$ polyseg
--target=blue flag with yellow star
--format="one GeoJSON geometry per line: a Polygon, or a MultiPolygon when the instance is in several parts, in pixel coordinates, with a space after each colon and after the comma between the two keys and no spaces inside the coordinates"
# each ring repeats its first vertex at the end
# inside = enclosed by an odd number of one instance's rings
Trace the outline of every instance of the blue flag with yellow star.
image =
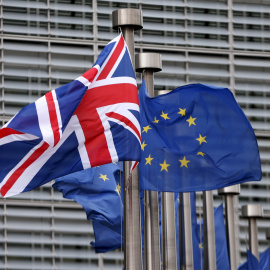
{"type": "MultiPolygon", "coordinates": [[[[214,210],[215,241],[216,249],[216,269],[221,270],[229,270],[230,268],[228,251],[227,247],[226,232],[224,223],[223,206],[222,204],[214,210]]],[[[191,192],[191,209],[192,227],[193,257],[194,265],[194,269],[204,269],[204,244],[203,223],[203,219],[197,223],[196,209],[195,198],[195,194],[191,192]]]]}
{"type": "Polygon", "coordinates": [[[146,88],[144,80],[140,88],[139,98],[141,114],[142,140],[142,156],[139,168],[141,189],[171,192],[183,192],[213,190],[248,181],[257,181],[261,179],[261,166],[257,142],[252,127],[231,93],[228,89],[204,84],[193,84],[180,87],[167,94],[152,98],[149,97],[146,88]]]}
{"type": "Polygon", "coordinates": [[[53,186],[57,190],[63,193],[63,198],[72,199],[81,205],[86,213],[88,220],[93,220],[93,226],[95,238],[95,242],[90,242],[96,252],[106,252],[118,248],[120,248],[123,242],[123,233],[121,233],[123,214],[121,195],[121,170],[117,163],[112,163],[74,173],[63,177],[57,178],[53,186]]]}

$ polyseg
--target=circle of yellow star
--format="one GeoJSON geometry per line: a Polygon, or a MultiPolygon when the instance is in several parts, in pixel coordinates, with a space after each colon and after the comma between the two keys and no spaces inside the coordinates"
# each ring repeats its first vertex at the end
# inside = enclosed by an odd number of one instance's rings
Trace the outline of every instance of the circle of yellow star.
{"type": "Polygon", "coordinates": [[[149,125],[145,127],[143,127],[143,131],[141,132],[146,132],[147,133],[149,129],[152,129],[149,125]]]}
{"type": "Polygon", "coordinates": [[[115,190],[117,192],[120,197],[121,190],[121,187],[118,183],[115,190]]]}
{"type": "Polygon", "coordinates": [[[182,117],[186,115],[186,108],[184,109],[179,108],[179,110],[178,114],[181,114],[181,118],[182,117]]]}
{"type": "Polygon", "coordinates": [[[145,146],[146,146],[148,145],[144,143],[146,142],[144,140],[143,143],[142,142],[141,147],[142,151],[144,151],[145,146]]]}
{"type": "Polygon", "coordinates": [[[206,137],[207,136],[202,137],[200,133],[199,136],[200,137],[195,140],[198,140],[200,142],[200,146],[203,142],[207,143],[205,139],[206,137]]]}
{"type": "Polygon", "coordinates": [[[149,154],[148,158],[145,158],[146,160],[145,166],[146,165],[148,164],[151,165],[151,161],[155,158],[151,158],[151,154],[149,154]]]}
{"type": "Polygon", "coordinates": [[[198,152],[197,155],[201,155],[203,158],[205,155],[205,153],[201,152],[198,152]]]}
{"type": "Polygon", "coordinates": [[[181,164],[181,166],[180,167],[186,166],[184,167],[188,168],[187,164],[191,161],[187,160],[186,159],[185,155],[184,157],[181,161],[181,159],[179,160],[181,164]]]}
{"type": "Polygon", "coordinates": [[[159,121],[155,116],[154,121],[151,122],[155,123],[159,123],[159,121]]]}
{"type": "Polygon", "coordinates": [[[167,164],[165,159],[164,162],[162,164],[158,164],[161,166],[161,171],[166,170],[168,173],[168,169],[167,169],[170,165],[171,164],[167,164]]]}
{"type": "Polygon", "coordinates": [[[162,110],[162,115],[159,115],[166,120],[166,119],[170,119],[168,116],[168,112],[166,115],[162,110]]]}
{"type": "Polygon", "coordinates": [[[195,122],[196,118],[192,118],[192,116],[190,116],[190,118],[186,120],[189,124],[189,128],[191,125],[196,125],[195,122]]]}
{"type": "Polygon", "coordinates": [[[104,180],[104,181],[109,180],[107,177],[107,175],[100,174],[100,177],[98,177],[104,180]]]}

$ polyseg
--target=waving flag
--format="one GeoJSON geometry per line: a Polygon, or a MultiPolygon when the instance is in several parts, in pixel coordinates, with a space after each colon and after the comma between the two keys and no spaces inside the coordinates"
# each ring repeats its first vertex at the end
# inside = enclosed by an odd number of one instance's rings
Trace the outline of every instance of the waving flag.
{"type": "Polygon", "coordinates": [[[119,165],[115,163],[116,164],[109,164],[74,173],[63,177],[57,178],[53,186],[54,188],[63,193],[63,198],[72,199],[81,205],[86,213],[88,221],[92,219],[95,238],[95,242],[91,242],[97,253],[102,252],[106,252],[118,248],[120,248],[123,242],[123,234],[120,230],[124,228],[121,219],[123,222],[123,211],[121,195],[121,183],[123,179],[122,172],[119,165]]]}
{"type": "Polygon", "coordinates": [[[228,89],[214,86],[199,84],[188,85],[178,88],[167,94],[152,98],[148,96],[144,82],[143,81],[139,95],[141,114],[142,138],[142,157],[139,166],[141,189],[174,192],[185,192],[211,190],[248,181],[257,181],[261,179],[261,165],[256,137],[251,126],[243,112],[228,89]]]}
{"type": "Polygon", "coordinates": [[[93,68],[86,72],[74,81],[48,93],[32,104],[25,107],[8,123],[0,131],[0,186],[2,196],[6,197],[33,189],[55,178],[77,171],[103,164],[125,160],[139,161],[141,152],[140,141],[139,108],[136,81],[128,50],[121,34],[104,48],[93,68]]]}
{"type": "Polygon", "coordinates": [[[252,254],[250,250],[247,250],[247,261],[241,264],[238,268],[238,270],[270,270],[270,250],[268,247],[264,252],[260,253],[259,256],[260,260],[258,262],[258,259],[252,254]]]}

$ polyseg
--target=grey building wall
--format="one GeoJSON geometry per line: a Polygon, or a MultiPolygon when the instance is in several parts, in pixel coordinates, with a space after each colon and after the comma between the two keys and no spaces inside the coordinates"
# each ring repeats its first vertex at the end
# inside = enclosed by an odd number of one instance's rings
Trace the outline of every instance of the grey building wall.
{"type": "MultiPolygon", "coordinates": [[[[0,120],[2,125],[24,106],[34,101],[49,90],[69,82],[91,67],[103,46],[117,34],[111,27],[111,15],[113,10],[126,7],[143,9],[144,29],[135,34],[135,52],[157,52],[162,54],[163,70],[155,75],[155,90],[172,89],[184,84],[201,82],[228,87],[234,92],[238,102],[248,117],[256,133],[262,161],[263,178],[261,182],[241,184],[238,209],[239,214],[241,205],[249,203],[259,203],[263,204],[267,218],[258,222],[259,232],[260,252],[264,250],[268,244],[265,238],[265,228],[270,226],[270,127],[269,123],[270,115],[270,6],[268,0],[196,0],[174,0],[170,1],[148,0],[105,1],[101,0],[0,0],[0,48],[1,52],[0,61],[1,88],[0,95],[0,120]]],[[[120,250],[97,256],[88,243],[94,239],[91,223],[87,222],[83,210],[74,203],[63,199],[61,195],[51,188],[51,183],[38,189],[18,196],[0,200],[0,269],[103,269],[121,269],[123,256],[120,250]]],[[[247,221],[239,217],[239,226],[241,261],[245,259],[247,243],[247,221]]],[[[223,199],[214,191],[215,206],[223,199]]],[[[142,78],[137,73],[138,83],[142,78]]]]}

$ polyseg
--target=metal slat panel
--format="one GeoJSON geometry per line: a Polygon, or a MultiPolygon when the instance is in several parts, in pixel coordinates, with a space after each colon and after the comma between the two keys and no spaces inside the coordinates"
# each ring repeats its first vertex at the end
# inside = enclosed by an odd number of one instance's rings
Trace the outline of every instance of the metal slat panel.
{"type": "MultiPolygon", "coordinates": [[[[111,12],[119,8],[142,8],[144,19],[144,29],[135,33],[136,50],[161,53],[163,61],[163,70],[155,75],[155,90],[172,89],[188,83],[205,83],[234,88],[237,100],[251,122],[254,129],[262,134],[269,133],[270,85],[269,73],[270,69],[270,59],[266,52],[270,50],[269,23],[269,5],[261,1],[250,0],[250,5],[244,1],[233,0],[231,11],[228,1],[205,0],[187,1],[121,0],[115,1],[97,0],[92,7],[92,0],[74,0],[72,5],[69,0],[3,0],[1,8],[3,29],[1,62],[2,90],[1,95],[1,122],[4,123],[23,106],[50,90],[74,79],[91,66],[105,43],[115,37],[117,33],[111,29],[111,12]],[[234,15],[232,22],[228,21],[230,12],[234,15]],[[234,29],[229,33],[230,25],[234,29]]],[[[43,187],[0,201],[0,243],[0,269],[22,269],[26,270],[49,269],[77,269],[98,269],[98,257],[88,243],[94,239],[91,222],[86,221],[86,216],[81,207],[74,202],[62,198],[62,194],[51,189],[51,182],[43,187]]],[[[263,178],[261,182],[241,184],[242,190],[239,199],[241,205],[252,201],[263,204],[270,215],[270,155],[269,136],[258,139],[262,164],[263,178]]],[[[122,269],[123,261],[123,252],[119,250],[102,255],[105,269],[122,269]]],[[[240,228],[242,260],[245,260],[247,221],[241,221],[240,228]]],[[[270,220],[258,223],[260,248],[267,247],[263,232],[270,220]]],[[[222,198],[214,190],[215,206],[219,204],[222,198]]]]}

